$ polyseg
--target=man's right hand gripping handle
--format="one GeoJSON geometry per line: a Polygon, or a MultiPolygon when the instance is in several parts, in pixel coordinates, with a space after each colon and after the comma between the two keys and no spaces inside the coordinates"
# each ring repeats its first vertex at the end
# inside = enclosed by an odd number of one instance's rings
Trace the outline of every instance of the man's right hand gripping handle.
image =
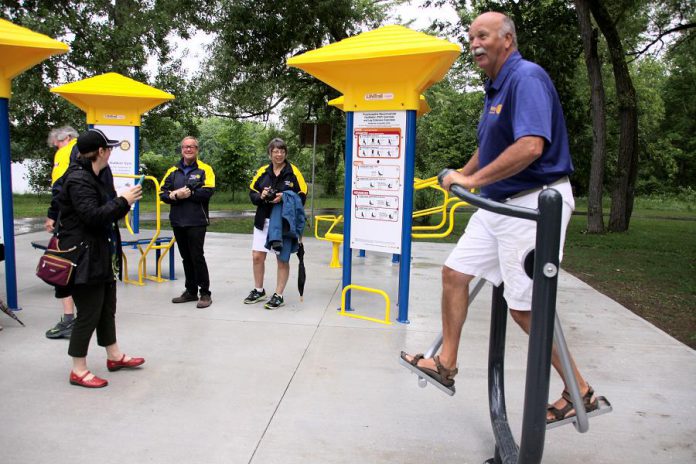
{"type": "Polygon", "coordinates": [[[442,186],[444,178],[451,172],[455,171],[455,170],[447,168],[445,168],[439,173],[437,177],[439,185],[442,186]]]}

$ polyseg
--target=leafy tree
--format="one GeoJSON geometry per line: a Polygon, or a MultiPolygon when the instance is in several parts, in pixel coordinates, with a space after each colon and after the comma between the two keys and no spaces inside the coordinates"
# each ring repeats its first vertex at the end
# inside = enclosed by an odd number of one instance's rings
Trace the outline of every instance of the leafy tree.
{"type": "MultiPolygon", "coordinates": [[[[337,91],[317,81],[305,88],[293,97],[284,108],[282,115],[285,125],[285,137],[290,145],[298,148],[291,150],[291,153],[300,153],[299,129],[302,123],[309,121],[330,125],[331,131],[331,144],[317,147],[317,158],[316,163],[317,169],[315,181],[323,185],[325,195],[336,196],[342,183],[342,178],[339,172],[344,157],[345,129],[345,120],[343,112],[334,107],[327,105],[329,100],[339,95],[337,91]]],[[[309,183],[311,178],[311,148],[307,148],[305,157],[292,161],[298,165],[309,183]]]]}
{"type": "Polygon", "coordinates": [[[676,166],[676,171],[674,175],[674,182],[677,187],[686,188],[696,186],[696,94],[693,89],[696,78],[696,35],[692,31],[688,36],[673,46],[667,54],[666,58],[669,65],[669,73],[662,88],[662,96],[666,109],[660,132],[663,136],[664,150],[671,152],[676,166]]]}
{"type": "MultiPolygon", "coordinates": [[[[0,6],[0,15],[14,23],[65,42],[71,47],[70,52],[50,59],[22,74],[13,80],[13,96],[10,107],[12,152],[16,159],[40,158],[49,166],[54,152],[43,144],[44,136],[54,126],[69,124],[80,130],[85,129],[84,114],[66,101],[49,93],[50,87],[108,72],[116,72],[144,83],[158,82],[168,84],[179,82],[182,75],[180,67],[171,64],[170,34],[188,37],[190,27],[200,24],[212,10],[204,0],[160,0],[156,2],[145,0],[94,0],[78,2],[37,0],[33,1],[7,0],[0,6]],[[155,79],[151,80],[146,69],[148,60],[154,60],[160,67],[154,71],[155,79]],[[177,76],[169,79],[157,79],[163,73],[177,76]]],[[[185,108],[177,101],[168,111],[152,112],[143,118],[142,138],[149,139],[151,129],[155,132],[170,123],[168,118],[185,120],[195,109],[185,108]],[[165,118],[161,124],[156,121],[161,116],[165,118]]],[[[165,85],[159,88],[173,93],[180,99],[188,88],[174,85],[165,85]]],[[[48,179],[44,178],[43,184],[48,186],[48,179]]]]}
{"type": "Polygon", "coordinates": [[[217,34],[217,39],[212,46],[211,55],[201,74],[205,89],[214,105],[208,110],[215,115],[233,118],[261,117],[268,114],[289,98],[293,97],[304,88],[314,83],[314,78],[296,69],[286,67],[286,60],[292,56],[348,37],[360,31],[362,27],[374,28],[383,19],[390,2],[365,0],[321,0],[310,2],[299,0],[280,2],[273,0],[218,0],[218,14],[206,29],[217,34]]]}
{"type": "Polygon", "coordinates": [[[633,80],[638,98],[638,111],[639,123],[638,146],[641,161],[636,186],[636,194],[647,194],[662,193],[668,190],[675,178],[677,170],[674,150],[670,150],[667,141],[660,129],[665,116],[666,109],[662,96],[662,90],[666,80],[666,67],[663,62],[650,57],[646,57],[636,62],[631,68],[633,80]]]}
{"type": "MultiPolygon", "coordinates": [[[[155,177],[160,182],[162,181],[167,170],[179,160],[179,156],[173,153],[167,154],[163,154],[150,151],[143,151],[140,155],[140,162],[141,172],[146,175],[155,177]]],[[[149,192],[152,188],[152,183],[148,181],[143,184],[145,189],[149,192]]]]}
{"type": "Polygon", "coordinates": [[[322,150],[323,159],[320,174],[328,194],[335,194],[338,186],[337,170],[343,157],[343,114],[327,106],[328,101],[339,94],[302,71],[287,67],[286,62],[290,57],[346,38],[364,29],[377,27],[384,18],[392,1],[354,0],[322,0],[311,2],[292,0],[281,2],[273,0],[219,0],[219,16],[211,23],[208,30],[217,34],[210,56],[201,73],[202,89],[212,103],[207,110],[208,114],[229,118],[267,118],[270,113],[284,105],[294,108],[290,111],[283,111],[285,126],[295,132],[299,126],[298,116],[307,114],[308,108],[313,108],[321,121],[330,123],[334,131],[333,145],[322,150]]]}
{"type": "Polygon", "coordinates": [[[589,0],[575,0],[575,4],[581,38],[583,43],[584,54],[590,91],[590,110],[592,121],[592,130],[593,134],[592,143],[591,164],[588,185],[588,212],[587,219],[588,233],[604,233],[603,204],[603,193],[606,158],[606,118],[605,111],[606,99],[602,74],[602,64],[599,54],[599,34],[597,29],[592,26],[589,0]]]}
{"type": "Polygon", "coordinates": [[[446,79],[435,85],[427,91],[426,97],[431,107],[431,112],[421,117],[417,122],[416,177],[427,178],[437,175],[443,168],[461,168],[473,154],[477,146],[476,131],[478,121],[483,103],[483,92],[462,92],[454,88],[450,80],[446,79]]]}
{"type": "Polygon", "coordinates": [[[250,122],[244,122],[214,117],[202,120],[200,126],[200,133],[201,159],[212,166],[216,175],[216,187],[222,190],[235,192],[246,189],[253,175],[259,153],[264,153],[265,135],[266,131],[262,124],[250,122]]]}
{"type": "Polygon", "coordinates": [[[590,3],[590,8],[593,16],[606,41],[613,69],[618,105],[618,115],[620,123],[619,146],[616,175],[612,189],[612,199],[609,224],[609,230],[616,232],[624,231],[628,229],[632,211],[638,167],[638,152],[637,148],[638,124],[636,93],[625,58],[625,48],[613,17],[607,9],[602,1],[597,0],[590,3]]]}

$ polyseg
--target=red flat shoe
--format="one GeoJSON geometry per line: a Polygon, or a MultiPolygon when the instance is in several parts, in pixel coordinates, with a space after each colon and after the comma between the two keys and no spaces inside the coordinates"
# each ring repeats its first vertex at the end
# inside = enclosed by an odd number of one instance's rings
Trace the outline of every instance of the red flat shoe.
{"type": "Polygon", "coordinates": [[[117,361],[107,360],[107,369],[112,372],[119,370],[123,368],[133,368],[137,367],[141,365],[145,362],[144,358],[140,358],[132,357],[130,360],[126,361],[125,360],[126,355],[124,354],[121,359],[117,361]]]}
{"type": "Polygon", "coordinates": [[[79,376],[72,371],[71,371],[69,380],[70,384],[84,387],[89,388],[102,388],[108,385],[108,380],[100,378],[96,376],[89,380],[84,379],[90,374],[90,370],[81,376],[79,376]]]}

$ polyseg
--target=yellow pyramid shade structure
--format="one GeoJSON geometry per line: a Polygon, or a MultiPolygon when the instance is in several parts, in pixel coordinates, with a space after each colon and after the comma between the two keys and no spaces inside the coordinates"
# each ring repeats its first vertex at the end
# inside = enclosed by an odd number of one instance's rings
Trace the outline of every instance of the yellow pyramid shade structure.
{"type": "Polygon", "coordinates": [[[388,25],[290,58],[287,64],[305,71],[344,94],[343,110],[349,111],[417,110],[421,107],[420,94],[442,78],[461,52],[459,45],[397,25],[388,25]]]}
{"type": "Polygon", "coordinates": [[[129,126],[140,126],[142,114],[163,103],[175,99],[174,95],[126,77],[117,73],[107,73],[98,76],[52,88],[51,92],[55,92],[87,113],[87,124],[99,124],[129,126]]]}
{"type": "MultiPolygon", "coordinates": [[[[417,111],[417,117],[423,116],[431,111],[431,108],[427,102],[424,95],[420,95],[419,100],[419,107],[417,111]]],[[[344,104],[345,100],[344,95],[336,98],[329,101],[328,104],[337,108],[342,111],[344,111],[344,104]]]]}
{"type": "Polygon", "coordinates": [[[16,76],[53,55],[65,53],[70,49],[67,45],[42,34],[34,32],[29,29],[16,25],[0,18],[0,98],[11,98],[11,80],[16,76]]]}

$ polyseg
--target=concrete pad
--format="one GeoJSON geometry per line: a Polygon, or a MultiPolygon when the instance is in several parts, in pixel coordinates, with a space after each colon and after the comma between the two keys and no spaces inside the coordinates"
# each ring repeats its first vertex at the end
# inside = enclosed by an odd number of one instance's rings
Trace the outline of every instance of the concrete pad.
{"type": "MultiPolygon", "coordinates": [[[[20,316],[25,328],[3,315],[0,336],[0,463],[4,463],[248,463],[480,463],[492,456],[494,444],[487,405],[487,359],[491,288],[488,284],[472,304],[462,338],[456,396],[450,398],[431,386],[418,388],[416,377],[398,364],[399,351],[425,351],[440,331],[440,268],[452,245],[417,242],[413,248],[409,323],[385,325],[341,316],[341,269],[329,269],[330,244],[306,239],[307,285],[302,303],[296,289],[297,260],[292,258],[290,282],[285,292],[286,306],[274,311],[241,303],[251,288],[250,235],[208,233],[206,241],[213,305],[201,311],[192,303],[174,305],[169,301],[183,290],[182,280],[139,286],[118,284],[118,339],[125,352],[147,358],[141,370],[107,372],[104,352],[93,339],[88,360],[91,369],[111,382],[107,388],[91,391],[67,384],[70,367],[66,340],[47,340],[43,333],[57,321],[61,309],[50,288],[33,275],[39,252],[29,242],[46,238],[39,232],[16,237],[20,316]]],[[[610,400],[615,412],[591,419],[589,433],[579,434],[570,425],[546,433],[544,461],[576,464],[641,462],[696,463],[696,389],[696,353],[571,275],[562,272],[558,291],[558,310],[571,351],[596,391],[610,400]]],[[[519,441],[528,339],[508,317],[506,383],[508,414],[513,432],[519,441]]],[[[397,318],[398,266],[391,265],[391,256],[368,252],[367,258],[353,258],[353,283],[385,290],[392,300],[391,319],[397,318]]],[[[380,296],[354,291],[351,300],[356,313],[376,318],[384,316],[384,304],[380,296]]],[[[273,293],[276,269],[273,257],[267,259],[266,292],[273,293]]],[[[552,401],[563,388],[557,376],[552,375],[552,401]]],[[[137,261],[137,250],[128,250],[131,264],[137,261]]],[[[177,258],[177,276],[183,280],[182,264],[177,258]]]]}

